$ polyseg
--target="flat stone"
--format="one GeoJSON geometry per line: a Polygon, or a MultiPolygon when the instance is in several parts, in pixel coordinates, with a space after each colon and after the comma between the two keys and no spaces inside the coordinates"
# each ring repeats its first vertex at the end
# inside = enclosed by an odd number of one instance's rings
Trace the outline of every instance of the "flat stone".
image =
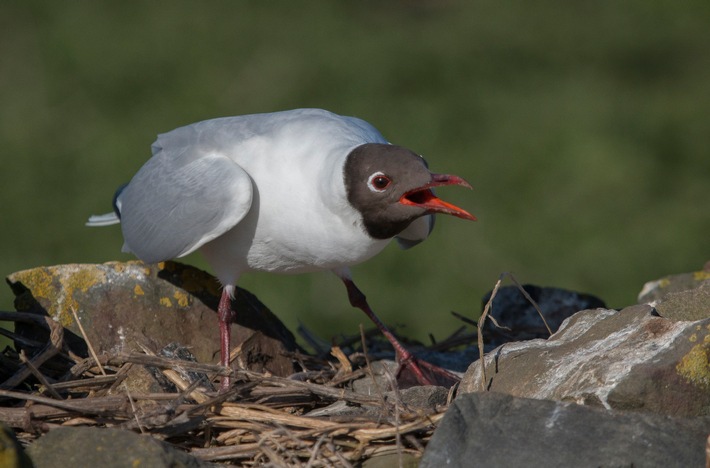
{"type": "Polygon", "coordinates": [[[139,435],[130,431],[110,428],[72,427],[60,427],[49,432],[30,445],[27,451],[35,468],[47,468],[81,466],[109,468],[147,467],[192,468],[217,466],[198,459],[184,452],[178,450],[149,436],[139,435]]]}
{"type": "MultiPolygon", "coordinates": [[[[710,319],[691,322],[671,320],[658,316],[649,305],[639,305],[620,310],[598,309],[579,312],[564,322],[559,331],[547,340],[540,339],[504,344],[485,356],[487,378],[485,389],[521,397],[573,402],[601,406],[606,408],[646,411],[679,416],[705,416],[710,414],[710,319]]],[[[467,371],[460,386],[459,395],[482,390],[481,361],[476,361],[467,371]]]]}
{"type": "Polygon", "coordinates": [[[456,399],[447,412],[430,440],[419,466],[425,468],[481,466],[488,467],[632,467],[702,467],[705,462],[705,446],[710,422],[708,418],[686,419],[647,414],[612,411],[569,403],[527,399],[491,392],[466,394],[456,399]]]}
{"type": "Polygon", "coordinates": [[[394,467],[409,468],[416,468],[419,463],[419,458],[411,454],[405,453],[400,455],[396,453],[390,454],[371,457],[363,462],[361,466],[363,468],[390,468],[394,467]]]}

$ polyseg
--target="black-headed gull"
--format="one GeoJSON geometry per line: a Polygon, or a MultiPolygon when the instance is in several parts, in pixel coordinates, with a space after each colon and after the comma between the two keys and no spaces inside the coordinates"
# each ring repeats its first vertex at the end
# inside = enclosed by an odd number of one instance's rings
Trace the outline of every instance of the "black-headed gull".
{"type": "MultiPolygon", "coordinates": [[[[375,256],[394,238],[406,249],[424,240],[432,230],[435,212],[475,220],[473,215],[436,197],[431,187],[447,185],[471,186],[459,176],[430,173],[424,158],[409,150],[389,143],[374,127],[362,120],[315,109],[298,110],[213,119],[188,125],[160,135],[152,147],[152,156],[126,186],[119,188],[114,199],[114,213],[91,217],[86,225],[95,226],[121,223],[125,243],[122,249],[149,263],[181,257],[200,249],[224,287],[218,309],[221,343],[221,364],[229,367],[230,325],[235,313],[231,305],[237,280],[246,272],[298,273],[331,270],[344,281],[351,304],[363,310],[393,344],[401,370],[421,384],[452,384],[457,378],[444,370],[414,358],[374,314],[361,291],[354,284],[348,268],[375,256]]],[[[229,387],[229,378],[222,379],[222,391],[229,387]]]]}

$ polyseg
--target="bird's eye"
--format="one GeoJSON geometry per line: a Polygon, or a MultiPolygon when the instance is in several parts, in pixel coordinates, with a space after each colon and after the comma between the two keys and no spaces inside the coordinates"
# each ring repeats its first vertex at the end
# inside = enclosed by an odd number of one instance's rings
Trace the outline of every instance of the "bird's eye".
{"type": "Polygon", "coordinates": [[[381,172],[377,172],[369,177],[368,182],[368,187],[372,190],[376,192],[381,192],[385,190],[391,183],[391,179],[387,176],[381,172]]]}

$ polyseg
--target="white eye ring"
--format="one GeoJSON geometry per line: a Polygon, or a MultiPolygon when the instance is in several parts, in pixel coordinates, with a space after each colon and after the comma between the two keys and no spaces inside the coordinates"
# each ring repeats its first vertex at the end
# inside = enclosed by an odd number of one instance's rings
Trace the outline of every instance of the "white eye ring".
{"type": "Polygon", "coordinates": [[[384,192],[391,183],[391,180],[388,176],[381,172],[376,172],[369,177],[367,183],[368,188],[372,191],[378,193],[384,192]]]}

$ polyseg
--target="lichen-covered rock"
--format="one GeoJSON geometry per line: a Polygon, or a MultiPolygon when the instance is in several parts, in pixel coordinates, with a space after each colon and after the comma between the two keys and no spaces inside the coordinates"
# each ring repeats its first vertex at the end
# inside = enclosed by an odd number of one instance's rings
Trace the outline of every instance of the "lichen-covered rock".
{"type": "Polygon", "coordinates": [[[696,287],[682,291],[670,292],[651,302],[659,315],[670,319],[692,321],[710,318],[710,280],[705,280],[698,283],[696,287]]]}
{"type": "MultiPolygon", "coordinates": [[[[215,278],[201,270],[175,262],[165,262],[155,265],[148,265],[138,261],[114,262],[99,265],[79,264],[40,267],[11,274],[7,280],[16,296],[15,304],[18,311],[48,314],[73,333],[64,333],[72,350],[87,357],[87,350],[72,312],[76,312],[87,336],[97,353],[110,352],[140,352],[140,345],[144,345],[156,352],[170,343],[186,344],[199,362],[216,362],[219,356],[220,342],[216,310],[220,295],[220,288],[215,278]]],[[[267,370],[276,375],[289,375],[293,369],[292,360],[283,354],[287,351],[296,349],[295,338],[272,313],[247,290],[238,289],[235,306],[238,313],[232,331],[235,345],[243,343],[243,360],[250,369],[257,371],[267,370]]],[[[19,334],[43,344],[48,338],[45,330],[18,322],[16,330],[19,334]]]]}
{"type": "MultiPolygon", "coordinates": [[[[547,340],[540,339],[505,344],[486,355],[487,389],[521,397],[565,401],[602,406],[606,408],[646,411],[679,416],[710,416],[710,319],[691,322],[671,320],[658,316],[649,305],[639,305],[620,310],[597,309],[579,312],[564,322],[559,331],[547,340]]],[[[460,386],[460,394],[482,390],[482,377],[480,361],[476,361],[467,371],[460,386]]]]}
{"type": "Polygon", "coordinates": [[[710,269],[705,269],[693,272],[671,275],[655,280],[647,282],[643,287],[638,297],[638,302],[642,304],[647,303],[651,303],[660,299],[669,294],[682,292],[698,288],[705,284],[710,283],[710,269]]]}

